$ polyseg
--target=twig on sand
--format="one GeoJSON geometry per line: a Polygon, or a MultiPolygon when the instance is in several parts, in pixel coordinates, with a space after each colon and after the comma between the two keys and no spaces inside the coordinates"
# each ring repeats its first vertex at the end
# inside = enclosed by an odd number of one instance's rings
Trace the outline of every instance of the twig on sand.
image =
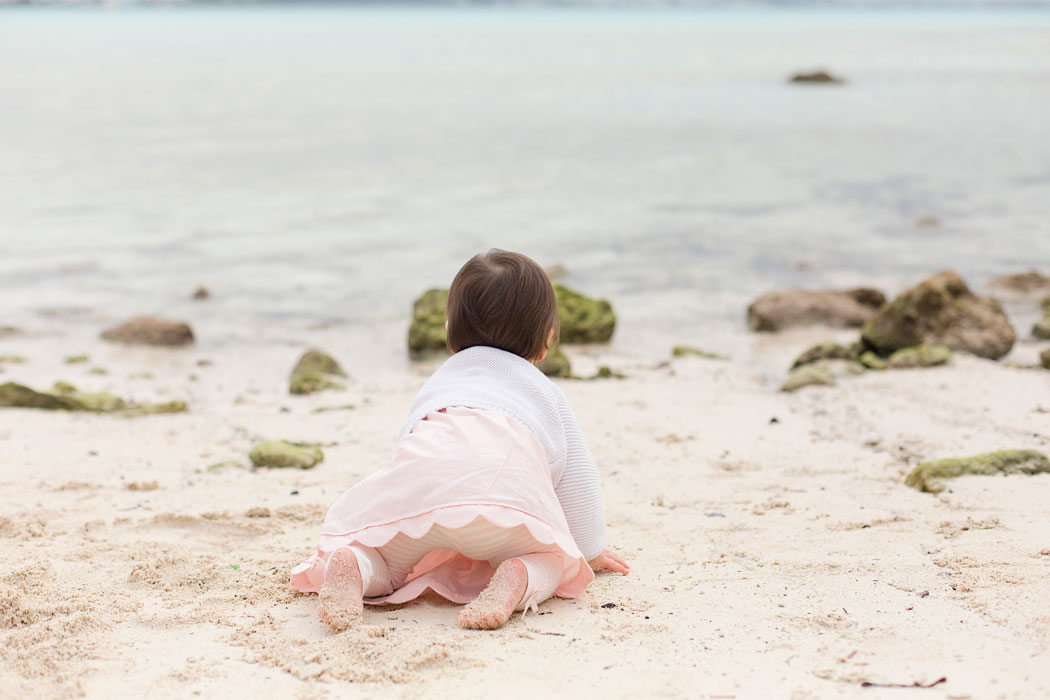
{"type": "Polygon", "coordinates": [[[911,684],[899,684],[891,683],[885,684],[866,681],[861,683],[861,687],[895,688],[931,688],[947,681],[947,677],[942,677],[928,684],[923,684],[918,681],[916,681],[911,684]]]}

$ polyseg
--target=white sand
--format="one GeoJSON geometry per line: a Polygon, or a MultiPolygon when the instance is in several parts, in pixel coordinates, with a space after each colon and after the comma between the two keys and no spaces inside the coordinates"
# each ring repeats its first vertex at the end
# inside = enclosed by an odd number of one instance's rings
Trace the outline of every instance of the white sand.
{"type": "MultiPolygon", "coordinates": [[[[466,632],[455,626],[458,607],[430,597],[401,607],[366,609],[362,628],[335,635],[315,618],[316,596],[294,594],[286,585],[288,570],[311,552],[325,511],[340,492],[388,459],[405,410],[426,373],[419,368],[372,377],[357,369],[348,390],[298,398],[286,395],[286,375],[305,342],[173,351],[119,348],[83,338],[75,348],[47,337],[13,338],[0,342],[0,354],[31,354],[27,365],[0,365],[0,377],[46,387],[57,378],[143,400],[187,398],[189,414],[138,418],[0,410],[0,697],[398,697],[572,696],[719,698],[1038,698],[1050,696],[1050,475],[960,478],[940,497],[905,488],[902,478],[919,461],[1010,447],[1050,450],[1050,373],[957,356],[951,368],[870,374],[786,396],[753,371],[721,361],[682,359],[662,368],[621,366],[630,379],[565,383],[602,473],[610,543],[631,562],[630,577],[603,573],[581,599],[551,601],[523,623],[519,617],[497,632],[466,632]],[[326,460],[311,471],[206,470],[209,464],[246,458],[255,438],[276,437],[325,443],[326,460]],[[864,689],[859,683],[928,683],[943,677],[948,681],[930,690],[864,689]],[[93,355],[87,365],[63,366],[59,348],[93,355]],[[349,404],[355,409],[314,414],[313,408],[349,404]],[[107,377],[87,374],[93,365],[110,369],[107,377]]],[[[322,334],[312,339],[345,360],[348,350],[322,334]]]]}

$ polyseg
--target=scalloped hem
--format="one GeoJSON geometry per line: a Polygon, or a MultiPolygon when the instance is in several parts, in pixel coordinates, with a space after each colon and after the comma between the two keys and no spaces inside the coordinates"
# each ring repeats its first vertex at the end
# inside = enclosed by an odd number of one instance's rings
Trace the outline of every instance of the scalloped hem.
{"type": "MultiPolygon", "coordinates": [[[[451,530],[460,529],[479,519],[496,528],[506,529],[524,527],[532,541],[529,551],[516,552],[506,558],[533,552],[550,552],[559,554],[562,560],[562,577],[554,595],[571,599],[583,592],[595,576],[572,538],[531,514],[505,505],[461,503],[441,507],[391,522],[370,526],[349,533],[322,533],[316,553],[291,570],[291,586],[302,592],[318,592],[323,584],[328,557],[338,548],[351,545],[370,547],[378,550],[401,534],[413,539],[423,539],[436,525],[451,530]]],[[[407,602],[430,590],[454,603],[466,603],[474,599],[486,585],[495,569],[490,562],[473,560],[451,549],[434,549],[423,557],[401,587],[389,595],[365,599],[365,603],[377,605],[407,602]]]]}

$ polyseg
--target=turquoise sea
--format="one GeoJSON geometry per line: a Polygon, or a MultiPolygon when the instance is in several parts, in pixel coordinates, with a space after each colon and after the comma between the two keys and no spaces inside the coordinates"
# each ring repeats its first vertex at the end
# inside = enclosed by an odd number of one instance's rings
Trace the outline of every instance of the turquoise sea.
{"type": "Polygon", "coordinates": [[[615,343],[656,349],[681,341],[747,354],[744,309],[750,298],[772,287],[876,285],[893,292],[941,268],[956,268],[979,290],[991,276],[1037,266],[1050,273],[1050,9],[671,9],[242,6],[120,9],[0,8],[0,325],[31,325],[62,313],[66,322],[147,312],[240,329],[266,324],[397,324],[406,319],[412,298],[428,286],[445,285],[466,257],[495,245],[567,267],[569,285],[613,300],[623,319],[615,343]],[[785,82],[792,71],[827,67],[848,80],[840,87],[800,87],[785,82]],[[188,300],[201,283],[215,294],[205,305],[188,300]]]}

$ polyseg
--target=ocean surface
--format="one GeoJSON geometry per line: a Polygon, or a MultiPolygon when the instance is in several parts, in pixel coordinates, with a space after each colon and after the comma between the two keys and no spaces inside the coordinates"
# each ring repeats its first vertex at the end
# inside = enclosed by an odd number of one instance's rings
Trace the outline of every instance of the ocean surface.
{"type": "Polygon", "coordinates": [[[978,291],[994,275],[1038,267],[1050,272],[1050,10],[636,9],[245,6],[119,9],[0,8],[0,325],[86,324],[143,312],[188,319],[238,335],[259,327],[292,330],[322,323],[354,330],[380,325],[402,328],[414,297],[430,286],[446,285],[468,256],[492,247],[515,249],[568,270],[567,285],[612,299],[622,319],[613,346],[657,354],[682,341],[747,358],[752,348],[743,318],[748,300],[770,288],[876,285],[892,293],[942,268],[956,268],[978,291]],[[795,86],[785,80],[793,71],[825,67],[848,80],[843,86],[795,86]],[[189,300],[198,284],[212,289],[211,301],[189,300]]]}

